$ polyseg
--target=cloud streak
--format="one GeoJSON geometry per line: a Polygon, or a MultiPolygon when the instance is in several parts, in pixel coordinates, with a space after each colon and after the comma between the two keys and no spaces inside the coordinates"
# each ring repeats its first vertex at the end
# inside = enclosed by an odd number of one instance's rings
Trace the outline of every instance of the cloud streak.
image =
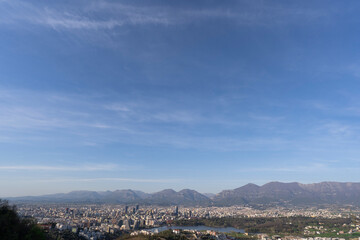
{"type": "Polygon", "coordinates": [[[144,183],[168,183],[181,182],[184,180],[182,179],[154,179],[134,178],[69,178],[53,179],[48,179],[34,180],[32,181],[39,182],[102,182],[106,181],[113,182],[125,182],[144,183]]]}
{"type": "Polygon", "coordinates": [[[3,89],[0,93],[0,142],[25,143],[51,141],[65,143],[69,141],[74,144],[92,147],[110,143],[124,143],[134,145],[157,146],[167,146],[190,149],[205,149],[219,151],[275,151],[287,149],[293,149],[304,150],[316,147],[325,147],[332,142],[337,143],[341,140],[354,142],[359,128],[349,123],[322,121],[313,123],[304,130],[312,134],[297,137],[294,141],[289,130],[293,125],[286,126],[291,120],[284,117],[269,115],[243,114],[236,122],[236,115],[229,116],[223,115],[220,120],[218,116],[206,114],[207,109],[200,109],[185,105],[176,107],[168,99],[167,102],[151,99],[132,98],[132,102],[120,101],[115,99],[109,102],[104,96],[78,95],[32,91],[3,89]],[[254,137],[230,134],[228,128],[242,129],[248,131],[262,131],[254,137]],[[206,128],[213,127],[225,130],[214,136],[206,134],[206,128]],[[265,133],[277,131],[276,137],[265,133]],[[326,136],[338,137],[323,141],[326,136]],[[313,146],[314,141],[318,142],[313,146]]]}
{"type": "Polygon", "coordinates": [[[45,26],[58,30],[107,30],[130,25],[134,26],[139,25],[161,25],[166,26],[178,24],[186,24],[196,21],[202,21],[210,19],[219,18],[231,20],[238,24],[253,25],[284,24],[295,23],[294,19],[302,19],[306,21],[316,18],[320,18],[330,14],[322,9],[309,9],[297,7],[291,7],[287,8],[278,6],[271,6],[264,2],[257,1],[245,2],[236,7],[216,6],[209,6],[206,8],[192,8],[169,6],[151,6],[119,3],[117,2],[99,1],[83,4],[78,2],[74,2],[70,5],[64,4],[58,7],[61,11],[52,6],[40,6],[23,1],[14,0],[0,2],[0,9],[2,12],[2,24],[28,23],[45,26]],[[96,16],[105,16],[101,18],[96,16]]]}
{"type": "Polygon", "coordinates": [[[329,168],[329,166],[319,163],[315,164],[308,164],[308,166],[298,166],[278,167],[268,167],[250,168],[246,168],[240,169],[237,171],[242,172],[286,172],[291,173],[300,172],[298,173],[305,172],[309,172],[318,171],[322,170],[323,171],[336,170],[334,169],[329,168]]]}
{"type": "Polygon", "coordinates": [[[85,164],[82,166],[57,166],[35,165],[15,165],[1,166],[0,164],[0,171],[69,171],[74,172],[72,171],[78,172],[99,171],[109,171],[122,170],[117,165],[113,164],[89,165],[85,164]]]}

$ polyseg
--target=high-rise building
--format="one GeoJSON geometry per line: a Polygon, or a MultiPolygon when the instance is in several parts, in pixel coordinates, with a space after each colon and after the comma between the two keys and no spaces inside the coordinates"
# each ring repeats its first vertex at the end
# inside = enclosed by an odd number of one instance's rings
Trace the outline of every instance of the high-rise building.
{"type": "Polygon", "coordinates": [[[130,230],[131,228],[130,224],[131,226],[130,220],[126,220],[128,219],[124,220],[123,224],[124,226],[124,230],[130,230]]]}
{"type": "Polygon", "coordinates": [[[178,206],[175,206],[174,214],[177,215],[178,215],[178,206]]]}
{"type": "Polygon", "coordinates": [[[123,220],[121,218],[118,223],[119,226],[122,226],[123,224],[123,220]]]}
{"type": "Polygon", "coordinates": [[[135,230],[139,228],[140,224],[140,221],[139,220],[135,220],[133,225],[133,229],[135,230]]]}

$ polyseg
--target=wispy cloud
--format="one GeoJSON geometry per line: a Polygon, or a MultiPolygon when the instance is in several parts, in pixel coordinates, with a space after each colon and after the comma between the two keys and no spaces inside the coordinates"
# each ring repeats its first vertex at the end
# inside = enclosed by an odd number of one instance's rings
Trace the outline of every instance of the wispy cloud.
{"type": "Polygon", "coordinates": [[[318,162],[319,163],[308,163],[301,165],[287,165],[279,167],[280,166],[269,167],[265,167],[247,168],[249,167],[242,168],[237,171],[241,172],[247,172],[252,173],[263,172],[280,173],[278,172],[289,173],[304,173],[322,171],[337,171],[335,170],[339,168],[332,167],[327,164],[322,163],[318,162]]]}
{"type": "MultiPolygon", "coordinates": [[[[154,99],[131,98],[132,102],[124,101],[114,98],[110,102],[106,96],[76,95],[59,92],[55,93],[39,91],[6,89],[2,88],[0,92],[0,142],[7,143],[31,144],[37,142],[56,142],[62,145],[67,144],[91,147],[97,147],[111,143],[121,143],[133,145],[152,146],[166,146],[183,149],[203,149],[215,151],[273,151],[286,150],[307,151],[316,149],[323,151],[331,146],[341,145],[354,146],[358,140],[356,136],[360,129],[354,124],[350,122],[318,120],[313,120],[309,126],[299,125],[295,128],[302,128],[301,133],[292,129],[296,121],[276,115],[265,115],[240,113],[239,117],[223,115],[213,115],[206,113],[207,109],[201,109],[186,105],[175,106],[170,100],[160,101],[154,97],[154,99]],[[258,132],[253,136],[230,133],[230,129],[237,129],[237,131],[258,132]],[[208,128],[215,128],[220,131],[216,135],[208,134],[208,128]],[[295,131],[297,135],[295,140],[290,133],[295,131]]],[[[313,105],[306,105],[316,109],[313,105]]]]}
{"type": "Polygon", "coordinates": [[[267,122],[278,122],[284,119],[284,117],[280,116],[273,116],[263,115],[251,114],[250,117],[255,120],[267,122]]]}
{"type": "MultiPolygon", "coordinates": [[[[201,129],[215,126],[219,129],[237,126],[241,128],[257,126],[257,128],[264,127],[256,123],[248,122],[243,126],[231,116],[222,116],[221,119],[217,116],[206,114],[206,109],[193,108],[192,106],[174,106],[171,101],[160,101],[156,99],[132,99],[132,102],[122,102],[115,99],[110,102],[104,97],[98,96],[94,98],[90,95],[74,96],[67,94],[21,90],[2,89],[0,96],[0,130],[2,134],[0,141],[6,141],[15,142],[17,138],[21,143],[30,138],[36,141],[61,141],[61,145],[67,142],[92,147],[106,143],[115,142],[135,145],[158,146],[169,146],[179,148],[204,149],[210,149],[218,151],[266,150],[289,146],[292,141],[279,137],[259,136],[255,137],[231,136],[225,132],[214,136],[204,133],[201,129]]],[[[281,118],[268,115],[258,118],[259,122],[267,122],[266,127],[270,124],[277,123],[281,118]]],[[[244,122],[252,118],[242,117],[244,122]]]]}
{"type": "Polygon", "coordinates": [[[111,171],[120,170],[122,169],[118,166],[114,164],[108,164],[104,163],[106,164],[92,165],[85,164],[81,166],[57,166],[35,165],[10,165],[4,166],[0,165],[0,171],[81,171],[111,171]]]}
{"type": "Polygon", "coordinates": [[[126,25],[161,24],[167,25],[171,23],[170,18],[171,14],[167,14],[157,9],[129,6],[121,4],[112,4],[104,2],[100,1],[98,4],[92,3],[82,4],[73,2],[71,5],[62,5],[57,8],[50,6],[33,4],[29,2],[15,0],[13,1],[4,1],[0,2],[0,10],[2,13],[1,24],[30,24],[49,27],[58,30],[105,30],[112,29],[126,25]],[[97,18],[98,14],[103,14],[103,18],[97,18]],[[116,13],[113,8],[117,9],[116,13]]]}
{"type": "Polygon", "coordinates": [[[320,128],[326,131],[330,134],[334,136],[349,136],[358,131],[360,129],[354,129],[353,126],[348,125],[340,123],[334,122],[329,123],[325,124],[320,128]]]}
{"type": "Polygon", "coordinates": [[[265,2],[259,1],[252,1],[241,4],[236,7],[216,6],[204,8],[184,8],[171,6],[147,5],[125,4],[118,2],[100,1],[90,2],[84,1],[85,4],[78,2],[74,2],[69,5],[64,4],[59,6],[57,5],[58,10],[52,5],[42,6],[23,1],[14,0],[12,1],[2,1],[0,8],[2,12],[1,22],[7,24],[19,22],[23,24],[28,23],[50,27],[54,29],[95,30],[103,30],[112,29],[126,25],[142,25],[147,24],[166,25],[190,23],[194,21],[200,21],[208,19],[219,18],[229,19],[239,24],[265,25],[270,24],[287,24],[296,19],[300,18],[305,20],[323,17],[330,13],[322,9],[311,9],[296,7],[290,7],[286,8],[282,6],[271,5],[265,2]]]}
{"type": "Polygon", "coordinates": [[[246,172],[251,173],[262,173],[260,172],[269,173],[290,173],[288,174],[295,173],[299,173],[303,174],[321,172],[334,173],[350,171],[349,172],[357,171],[360,169],[357,165],[352,167],[345,166],[341,164],[341,161],[331,160],[325,160],[326,163],[320,162],[306,162],[302,165],[288,165],[284,164],[284,166],[264,167],[259,167],[253,168],[245,167],[236,171],[246,173],[246,172]]]}
{"type": "Polygon", "coordinates": [[[145,183],[168,183],[181,182],[184,180],[182,179],[155,179],[135,178],[49,178],[51,179],[46,179],[32,180],[35,182],[102,182],[106,181],[115,182],[126,182],[145,183]]]}

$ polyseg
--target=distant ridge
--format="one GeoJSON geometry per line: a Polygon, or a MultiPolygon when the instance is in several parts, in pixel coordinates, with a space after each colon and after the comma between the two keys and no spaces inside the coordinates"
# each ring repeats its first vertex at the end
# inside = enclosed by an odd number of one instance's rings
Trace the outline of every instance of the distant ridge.
{"type": "Polygon", "coordinates": [[[8,198],[10,201],[23,202],[32,202],[55,203],[102,203],[125,204],[135,204],[158,205],[175,205],[198,206],[208,206],[212,204],[212,201],[206,196],[193,190],[185,189],[178,192],[171,189],[167,189],[156,193],[150,194],[144,192],[129,189],[125,190],[120,190],[100,192],[92,191],[73,191],[68,193],[64,193],[36,196],[31,196],[8,198]]]}
{"type": "Polygon", "coordinates": [[[167,189],[151,194],[129,189],[112,191],[99,192],[93,191],[75,191],[67,193],[52,194],[48,195],[9,198],[10,201],[25,202],[60,203],[102,203],[125,204],[167,205],[202,206],[226,206],[239,205],[262,206],[311,206],[327,204],[336,205],[344,205],[348,204],[360,206],[360,183],[325,182],[309,184],[303,184],[295,182],[289,183],[275,182],[271,182],[260,186],[250,183],[241,187],[231,190],[225,190],[215,195],[211,194],[202,194],[194,190],[186,189],[177,192],[171,189],[167,189]]]}
{"type": "Polygon", "coordinates": [[[298,205],[296,206],[305,205],[334,204],[341,205],[347,204],[360,205],[360,183],[320,182],[322,183],[304,184],[294,182],[290,183],[274,182],[270,182],[262,186],[258,186],[254,184],[248,184],[242,187],[231,190],[222,191],[213,198],[214,204],[221,206],[228,206],[238,204],[261,205],[298,205]]]}

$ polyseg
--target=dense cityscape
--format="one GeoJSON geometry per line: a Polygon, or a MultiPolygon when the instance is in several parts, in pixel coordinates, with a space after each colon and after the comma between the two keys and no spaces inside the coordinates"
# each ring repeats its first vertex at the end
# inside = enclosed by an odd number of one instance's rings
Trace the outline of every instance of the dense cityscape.
{"type": "MultiPolygon", "coordinates": [[[[326,219],[358,219],[360,215],[359,209],[353,208],[329,208],[321,209],[313,208],[303,209],[273,208],[262,210],[244,206],[220,207],[180,207],[176,206],[166,207],[161,207],[132,205],[78,204],[23,204],[18,206],[18,212],[20,216],[34,218],[41,227],[47,230],[54,229],[58,231],[69,231],[80,237],[93,240],[102,239],[111,236],[120,236],[126,234],[130,234],[130,236],[143,235],[153,235],[159,233],[164,226],[174,226],[171,228],[174,233],[189,232],[196,235],[199,240],[203,234],[212,234],[213,239],[220,239],[226,235],[226,233],[214,230],[202,231],[184,227],[177,229],[177,223],[197,219],[215,219],[238,218],[258,219],[265,218],[293,218],[300,217],[326,219]]],[[[309,236],[309,240],[328,231],[324,226],[314,226],[308,225],[303,230],[303,235],[291,238],[303,238],[309,236]]],[[[333,235],[340,235],[359,232],[359,224],[352,222],[349,224],[342,224],[337,231],[332,231],[333,235]]],[[[269,235],[265,232],[250,235],[242,230],[243,237],[248,236],[255,238],[265,239],[270,238],[277,239],[282,238],[275,234],[269,235]]],[[[282,235],[282,237],[288,238],[291,236],[282,235]]],[[[315,240],[321,240],[321,237],[316,237],[315,240]]],[[[330,240],[329,236],[326,240],[330,240]]]]}

